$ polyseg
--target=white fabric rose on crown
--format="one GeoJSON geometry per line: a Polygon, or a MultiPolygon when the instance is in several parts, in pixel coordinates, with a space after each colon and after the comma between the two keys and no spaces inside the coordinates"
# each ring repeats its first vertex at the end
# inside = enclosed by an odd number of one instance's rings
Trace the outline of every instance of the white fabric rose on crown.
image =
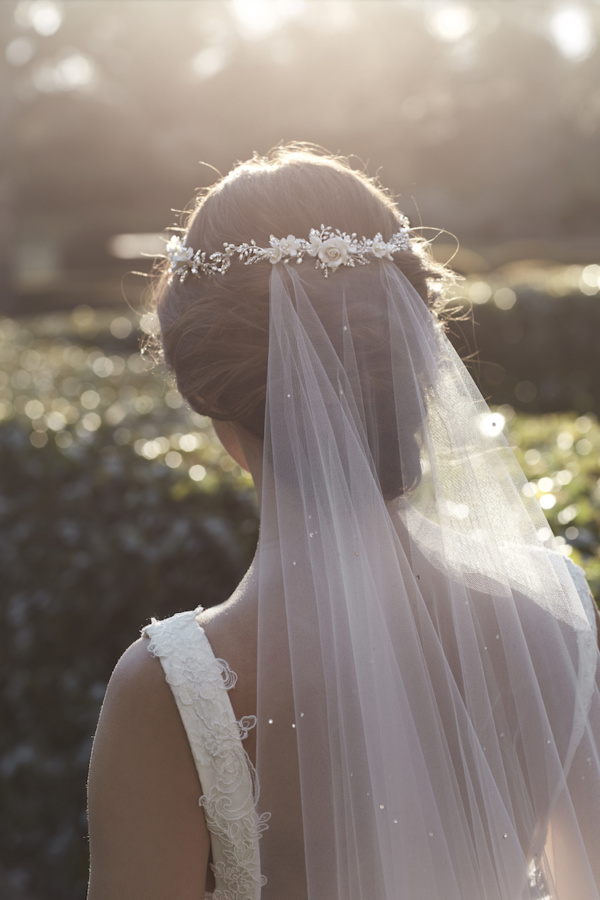
{"type": "Polygon", "coordinates": [[[343,264],[345,265],[349,264],[351,250],[350,245],[347,241],[340,237],[331,237],[320,244],[317,253],[321,262],[329,268],[334,269],[343,264]]]}

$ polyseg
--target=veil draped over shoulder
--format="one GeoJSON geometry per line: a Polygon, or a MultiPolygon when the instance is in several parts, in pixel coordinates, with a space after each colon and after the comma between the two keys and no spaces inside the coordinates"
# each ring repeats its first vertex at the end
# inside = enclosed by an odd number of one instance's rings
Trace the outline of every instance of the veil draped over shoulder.
{"type": "Polygon", "coordinates": [[[259,583],[257,771],[260,785],[259,813],[270,813],[269,826],[259,840],[263,888],[257,879],[256,896],[268,900],[509,900],[600,900],[600,680],[592,598],[575,583],[579,573],[556,548],[540,506],[523,490],[526,480],[499,426],[437,321],[405,276],[390,260],[374,258],[367,266],[340,267],[327,277],[309,265],[274,264],[270,276],[270,326],[261,531],[257,561],[259,583]]]}

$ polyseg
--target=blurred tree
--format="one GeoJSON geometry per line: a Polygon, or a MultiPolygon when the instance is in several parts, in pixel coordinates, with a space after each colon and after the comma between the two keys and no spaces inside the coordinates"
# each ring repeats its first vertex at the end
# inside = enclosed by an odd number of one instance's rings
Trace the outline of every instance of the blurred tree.
{"type": "Polygon", "coordinates": [[[224,171],[236,160],[284,139],[311,140],[380,165],[386,183],[401,193],[401,202],[411,216],[461,234],[461,240],[478,248],[506,239],[540,236],[597,241],[600,219],[600,181],[597,170],[600,128],[599,64],[600,6],[583,3],[588,49],[576,58],[559,51],[552,25],[561,8],[532,2],[447,5],[383,2],[299,3],[296,9],[279,4],[139,0],[67,2],[21,0],[2,4],[1,30],[10,52],[3,89],[13,105],[11,174],[21,243],[38,239],[52,244],[58,263],[72,273],[79,269],[83,285],[111,267],[105,241],[114,232],[160,230],[170,222],[172,205],[185,206],[193,187],[212,181],[213,171],[197,166],[202,158],[224,171]],[[30,59],[14,50],[15,43],[30,47],[30,59]]]}
{"type": "MultiPolygon", "coordinates": [[[[3,137],[0,146],[0,310],[9,313],[15,312],[15,304],[13,278],[14,243],[14,201],[12,177],[12,141],[14,112],[16,100],[13,79],[13,70],[5,55],[0,60],[0,133],[3,137]]],[[[11,31],[11,21],[14,15],[15,3],[6,2],[0,6],[0,34],[9,35],[11,31]]]]}

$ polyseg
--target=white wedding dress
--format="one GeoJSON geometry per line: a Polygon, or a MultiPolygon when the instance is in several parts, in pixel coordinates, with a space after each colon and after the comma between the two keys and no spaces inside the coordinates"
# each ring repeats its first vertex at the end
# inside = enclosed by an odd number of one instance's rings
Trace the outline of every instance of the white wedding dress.
{"type": "MultiPolygon", "coordinates": [[[[195,619],[203,608],[180,613],[161,621],[154,620],[141,631],[150,638],[149,652],[159,658],[185,728],[203,791],[199,801],[204,812],[211,839],[212,866],[216,887],[207,897],[213,900],[254,900],[259,894],[263,879],[260,871],[259,838],[266,825],[268,813],[258,817],[255,806],[257,789],[255,772],[242,743],[257,721],[253,715],[236,720],[228,694],[238,679],[226,661],[215,657],[205,632],[195,619]]],[[[568,566],[597,641],[594,603],[582,569],[567,559],[568,566]]],[[[591,696],[595,677],[595,654],[588,667],[584,663],[579,674],[583,696],[591,696]]],[[[583,723],[574,718],[570,744],[577,745],[583,723]]],[[[541,897],[537,891],[532,896],[541,897]]]]}

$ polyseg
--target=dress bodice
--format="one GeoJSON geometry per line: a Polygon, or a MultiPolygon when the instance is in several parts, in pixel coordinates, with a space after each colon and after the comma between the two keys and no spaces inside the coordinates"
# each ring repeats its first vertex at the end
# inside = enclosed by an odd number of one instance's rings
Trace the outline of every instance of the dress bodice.
{"type": "Polygon", "coordinates": [[[256,723],[254,715],[236,719],[227,691],[235,686],[238,677],[224,660],[216,658],[205,633],[196,620],[200,609],[181,613],[161,621],[154,620],[142,630],[150,639],[149,652],[159,658],[167,681],[174,696],[190,745],[203,792],[198,801],[203,809],[211,841],[212,863],[216,886],[214,892],[205,896],[214,900],[255,900],[259,895],[263,880],[260,874],[258,839],[261,831],[266,825],[266,816],[259,817],[256,812],[257,787],[256,774],[241,742],[256,723]]]}

